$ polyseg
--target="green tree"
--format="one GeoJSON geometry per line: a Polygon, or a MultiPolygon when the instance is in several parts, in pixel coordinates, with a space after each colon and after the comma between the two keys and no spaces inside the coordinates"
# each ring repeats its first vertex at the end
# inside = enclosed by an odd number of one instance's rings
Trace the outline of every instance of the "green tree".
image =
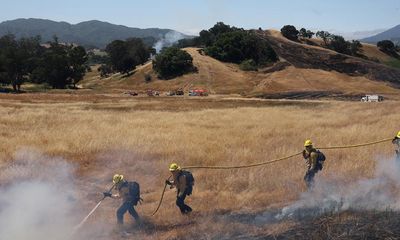
{"type": "Polygon", "coordinates": [[[75,86],[75,84],[81,80],[86,72],[87,66],[86,67],[87,57],[86,51],[81,47],[77,47],[70,45],[59,44],[57,37],[50,43],[50,47],[46,50],[40,60],[40,64],[35,69],[32,74],[32,81],[38,83],[48,83],[51,87],[63,89],[71,85],[75,86]]]}
{"type": "Polygon", "coordinates": [[[299,32],[294,26],[290,25],[285,25],[281,30],[282,35],[288,39],[293,41],[297,41],[298,39],[299,32]]]}
{"type": "Polygon", "coordinates": [[[362,52],[362,43],[361,45],[360,41],[356,40],[352,40],[352,42],[350,44],[350,51],[351,55],[356,56],[360,55],[362,52]]]}
{"type": "Polygon", "coordinates": [[[109,56],[111,68],[116,72],[120,72],[126,74],[135,69],[136,66],[145,62],[150,58],[151,49],[145,45],[141,39],[135,38],[131,38],[124,41],[120,40],[116,40],[107,45],[106,50],[109,56]]]}
{"type": "Polygon", "coordinates": [[[39,67],[34,70],[34,76],[33,81],[37,83],[41,83],[45,82],[54,88],[64,88],[72,82],[67,81],[70,80],[70,69],[68,56],[68,52],[66,46],[58,43],[58,39],[55,38],[53,42],[50,43],[50,48],[48,48],[44,54],[39,67]]]}
{"type": "Polygon", "coordinates": [[[206,54],[212,57],[225,62],[240,63],[245,60],[252,59],[257,65],[261,65],[265,64],[269,62],[275,62],[277,59],[277,55],[265,40],[261,39],[257,36],[254,33],[242,30],[236,30],[238,31],[228,32],[219,36],[216,41],[213,45],[205,49],[206,54]]]}
{"type": "Polygon", "coordinates": [[[396,52],[397,50],[395,45],[392,41],[388,40],[382,40],[377,43],[377,47],[383,52],[394,57],[399,58],[399,56],[397,52],[396,52]]]}
{"type": "Polygon", "coordinates": [[[15,92],[19,92],[23,82],[29,79],[29,76],[33,70],[36,66],[41,53],[42,53],[42,48],[40,45],[40,37],[28,38],[23,38],[17,41],[13,35],[7,35],[0,38],[1,77],[3,84],[11,84],[15,92]]]}
{"type": "Polygon", "coordinates": [[[107,77],[112,73],[112,69],[110,65],[106,64],[103,64],[97,69],[100,73],[101,78],[107,77]]]}
{"type": "Polygon", "coordinates": [[[88,57],[86,52],[84,48],[80,46],[76,46],[78,47],[70,47],[68,50],[68,55],[70,70],[70,78],[74,88],[76,88],[76,84],[81,80],[82,80],[86,72],[87,66],[88,57]]]}
{"type": "Polygon", "coordinates": [[[129,56],[133,58],[134,60],[135,66],[140,65],[148,61],[150,57],[150,49],[143,43],[142,39],[138,38],[130,38],[125,41],[129,56]]]}
{"type": "Polygon", "coordinates": [[[230,27],[230,25],[227,25],[222,22],[217,22],[213,27],[209,29],[209,32],[213,35],[217,37],[218,36],[222,34],[238,30],[238,29],[234,27],[230,27]]]}
{"type": "Polygon", "coordinates": [[[202,45],[204,45],[206,47],[210,46],[214,43],[215,39],[215,35],[209,31],[205,30],[203,30],[199,33],[198,42],[202,45]]]}
{"type": "Polygon", "coordinates": [[[309,30],[304,29],[306,28],[301,28],[299,31],[299,36],[303,38],[310,38],[308,39],[312,38],[315,33],[309,30]]]}
{"type": "Polygon", "coordinates": [[[324,31],[318,31],[316,34],[317,37],[321,38],[324,42],[325,46],[328,46],[328,43],[332,35],[333,34],[328,33],[330,32],[324,31]]]}
{"type": "Polygon", "coordinates": [[[110,58],[110,63],[114,71],[124,73],[124,74],[134,70],[135,66],[136,66],[135,61],[133,57],[129,55],[128,48],[124,41],[120,40],[115,40],[106,46],[106,51],[108,54],[110,58]]]}
{"type": "Polygon", "coordinates": [[[246,60],[241,63],[239,67],[240,67],[241,70],[246,71],[257,71],[258,69],[258,67],[256,63],[253,59],[248,59],[250,60],[246,60]]]}
{"type": "Polygon", "coordinates": [[[350,42],[346,41],[342,36],[335,35],[331,35],[331,39],[329,43],[328,44],[328,48],[329,48],[335,51],[343,54],[347,54],[351,55],[350,46],[351,46],[350,42]]]}
{"type": "Polygon", "coordinates": [[[170,79],[175,77],[180,76],[186,73],[195,71],[196,69],[193,64],[193,60],[191,56],[187,52],[180,49],[176,47],[169,47],[171,48],[166,48],[161,51],[156,57],[153,61],[153,68],[158,74],[160,78],[165,79],[170,79]]]}

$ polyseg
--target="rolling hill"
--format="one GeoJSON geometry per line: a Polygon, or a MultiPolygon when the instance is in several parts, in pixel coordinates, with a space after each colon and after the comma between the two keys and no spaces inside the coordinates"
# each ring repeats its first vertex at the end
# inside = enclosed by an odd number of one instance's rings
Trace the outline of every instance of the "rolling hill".
{"type": "MultiPolygon", "coordinates": [[[[182,88],[186,90],[193,88],[205,88],[214,94],[239,94],[247,96],[262,96],[275,98],[318,97],[330,96],[353,97],[370,93],[380,94],[396,98],[400,94],[399,88],[400,70],[383,65],[378,63],[340,54],[320,47],[292,42],[283,37],[279,32],[270,30],[260,33],[271,45],[280,57],[280,61],[273,66],[254,72],[247,72],[240,70],[237,64],[224,63],[203,54],[196,48],[188,48],[184,49],[193,57],[194,64],[199,72],[185,75],[168,81],[157,79],[150,62],[137,68],[131,76],[125,77],[117,74],[101,80],[96,70],[89,74],[81,84],[84,88],[91,88],[106,91],[124,91],[128,90],[143,91],[147,89],[156,89],[160,91],[167,91],[182,88]],[[144,77],[147,73],[153,77],[150,83],[145,82],[144,77]]],[[[379,57],[383,61],[391,58],[370,45],[364,45],[366,57],[379,57]]]]}
{"type": "Polygon", "coordinates": [[[400,44],[400,25],[398,25],[394,27],[377,35],[362,39],[361,41],[363,42],[370,43],[376,43],[383,40],[390,40],[398,44],[400,44]]]}
{"type": "Polygon", "coordinates": [[[152,45],[157,41],[165,36],[167,33],[172,32],[178,34],[183,38],[187,38],[188,36],[170,29],[149,28],[147,29],[132,28],[120,25],[116,25],[95,20],[83,22],[76,24],[70,24],[66,22],[57,22],[49,20],[29,18],[31,19],[17,19],[0,23],[0,36],[2,36],[10,33],[15,35],[17,38],[26,37],[31,37],[39,35],[42,37],[42,41],[45,42],[52,40],[55,35],[58,37],[61,42],[74,43],[87,47],[103,48],[112,41],[118,39],[124,40],[131,37],[143,38],[147,44],[152,45]]]}

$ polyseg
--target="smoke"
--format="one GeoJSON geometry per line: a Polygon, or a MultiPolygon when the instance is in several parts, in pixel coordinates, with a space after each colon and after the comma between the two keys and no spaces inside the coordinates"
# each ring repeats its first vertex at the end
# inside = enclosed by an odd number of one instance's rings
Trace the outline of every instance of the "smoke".
{"type": "Polygon", "coordinates": [[[73,182],[73,174],[74,168],[61,158],[57,158],[46,156],[35,150],[24,149],[17,152],[13,161],[0,171],[0,231],[2,240],[41,240],[45,239],[66,240],[70,236],[72,228],[79,220],[75,218],[73,213],[79,210],[77,202],[74,196],[76,195],[73,182]]]}
{"type": "MultiPolygon", "coordinates": [[[[292,204],[282,209],[280,213],[276,214],[275,217],[278,221],[285,218],[291,218],[300,219],[305,217],[316,216],[328,213],[335,213],[350,210],[357,210],[361,211],[368,210],[372,210],[383,211],[389,209],[396,210],[400,208],[400,196],[399,192],[400,182],[400,164],[395,160],[389,160],[385,161],[378,161],[374,177],[369,179],[363,179],[353,182],[347,182],[342,179],[336,180],[328,180],[316,179],[316,186],[311,190],[301,194],[300,199],[292,204]]],[[[259,220],[263,220],[263,216],[258,216],[259,220]]]]}
{"type": "Polygon", "coordinates": [[[165,47],[169,47],[180,40],[185,38],[186,37],[182,34],[178,32],[174,31],[170,31],[164,35],[161,39],[154,44],[153,48],[155,48],[157,53],[158,53],[165,47]]]}

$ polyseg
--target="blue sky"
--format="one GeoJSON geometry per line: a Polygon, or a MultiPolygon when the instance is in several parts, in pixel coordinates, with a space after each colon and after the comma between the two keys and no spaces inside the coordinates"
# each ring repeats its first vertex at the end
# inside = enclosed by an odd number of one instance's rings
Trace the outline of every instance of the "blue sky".
{"type": "Polygon", "coordinates": [[[280,29],[283,25],[290,24],[300,27],[340,32],[366,31],[380,29],[387,29],[400,24],[400,0],[303,0],[213,0],[119,0],[66,0],[62,1],[38,0],[0,0],[0,21],[10,20],[18,18],[42,18],[73,23],[95,19],[112,23],[141,28],[154,27],[169,28],[192,34],[202,29],[208,29],[218,21],[222,21],[228,24],[246,28],[271,28],[280,29]]]}

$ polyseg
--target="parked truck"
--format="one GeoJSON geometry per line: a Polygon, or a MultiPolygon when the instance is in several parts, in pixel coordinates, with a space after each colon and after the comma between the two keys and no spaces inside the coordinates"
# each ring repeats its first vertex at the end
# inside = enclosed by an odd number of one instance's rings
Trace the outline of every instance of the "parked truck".
{"type": "Polygon", "coordinates": [[[366,95],[360,99],[362,100],[360,101],[365,102],[380,102],[384,100],[383,96],[377,95],[366,95]]]}
{"type": "Polygon", "coordinates": [[[208,96],[209,94],[207,90],[203,89],[191,89],[193,90],[189,90],[189,96],[208,96]]]}

